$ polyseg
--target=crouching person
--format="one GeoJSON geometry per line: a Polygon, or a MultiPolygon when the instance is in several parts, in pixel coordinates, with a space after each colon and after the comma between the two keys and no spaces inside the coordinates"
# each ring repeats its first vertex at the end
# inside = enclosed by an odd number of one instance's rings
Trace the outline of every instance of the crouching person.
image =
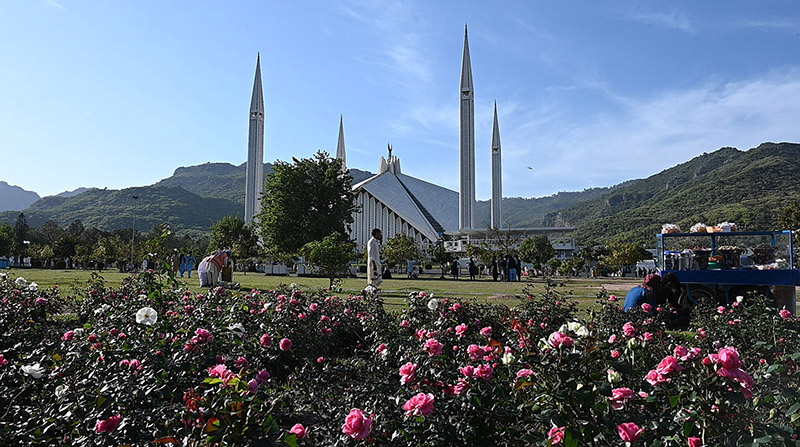
{"type": "Polygon", "coordinates": [[[210,283],[210,287],[215,287],[221,284],[221,275],[223,268],[228,267],[233,265],[232,255],[232,251],[221,251],[212,256],[208,263],[208,274],[210,283]]]}

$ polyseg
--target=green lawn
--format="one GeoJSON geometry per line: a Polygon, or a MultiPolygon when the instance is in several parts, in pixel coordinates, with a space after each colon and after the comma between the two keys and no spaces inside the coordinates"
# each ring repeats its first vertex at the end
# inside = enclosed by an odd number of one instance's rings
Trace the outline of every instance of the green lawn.
{"type": "MultiPolygon", "coordinates": [[[[440,297],[456,296],[464,298],[474,298],[479,301],[503,304],[512,304],[514,295],[522,295],[525,287],[531,285],[535,293],[545,292],[545,283],[541,277],[514,283],[495,282],[485,277],[472,281],[468,279],[439,279],[437,274],[417,279],[400,278],[384,280],[381,288],[388,306],[401,305],[403,298],[410,292],[422,291],[431,292],[440,297]]],[[[622,295],[640,281],[632,279],[617,279],[555,278],[552,282],[556,283],[555,289],[579,301],[580,307],[587,307],[594,302],[596,294],[604,287],[611,293],[622,295]]],[[[70,294],[72,284],[81,285],[89,279],[91,271],[75,270],[12,269],[8,273],[37,282],[40,287],[51,287],[56,284],[70,294]]],[[[287,276],[268,276],[261,274],[235,272],[234,280],[241,283],[242,289],[272,289],[281,284],[297,283],[301,288],[310,289],[329,287],[327,278],[287,276]]],[[[342,293],[359,293],[367,283],[364,277],[343,279],[342,293]]],[[[110,286],[117,286],[127,274],[107,270],[99,273],[110,286]]],[[[196,276],[192,278],[183,278],[185,286],[197,293],[204,289],[199,286],[199,281],[196,276]]]]}

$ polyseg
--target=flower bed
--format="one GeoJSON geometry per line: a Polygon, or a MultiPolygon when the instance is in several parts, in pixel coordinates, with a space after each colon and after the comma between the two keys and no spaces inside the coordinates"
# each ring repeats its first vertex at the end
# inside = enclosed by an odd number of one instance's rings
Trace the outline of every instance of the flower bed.
{"type": "Polygon", "coordinates": [[[581,317],[572,303],[553,291],[521,300],[512,308],[412,293],[407,308],[398,314],[385,313],[380,297],[344,297],[292,288],[236,294],[220,288],[200,295],[169,287],[169,279],[151,272],[129,277],[118,289],[96,282],[77,300],[62,298],[57,290],[43,291],[18,278],[0,277],[0,445],[342,445],[625,445],[678,446],[764,444],[793,446],[800,430],[800,323],[757,298],[725,309],[699,309],[690,332],[666,331],[667,310],[653,316],[642,310],[626,313],[603,293],[591,314],[581,317]],[[63,312],[73,310],[73,318],[65,320],[63,312]]]}

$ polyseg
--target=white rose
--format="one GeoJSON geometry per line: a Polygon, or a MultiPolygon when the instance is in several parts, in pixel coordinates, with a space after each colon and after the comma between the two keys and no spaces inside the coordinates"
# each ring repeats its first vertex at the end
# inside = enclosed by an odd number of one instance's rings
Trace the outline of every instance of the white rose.
{"type": "Polygon", "coordinates": [[[63,384],[57,387],[56,386],[55,392],[56,398],[60,400],[66,394],[69,389],[69,385],[63,384]]]}
{"type": "Polygon", "coordinates": [[[438,308],[439,304],[438,300],[436,299],[432,299],[427,303],[427,307],[431,310],[435,310],[438,308]]]}
{"type": "Polygon", "coordinates": [[[143,307],[137,311],[136,316],[136,322],[140,324],[148,325],[148,326],[152,325],[156,322],[158,317],[157,312],[153,309],[149,307],[143,307]]]}
{"type": "Polygon", "coordinates": [[[41,367],[39,363],[36,363],[32,365],[25,365],[21,367],[22,372],[29,375],[35,379],[39,379],[45,374],[45,368],[41,367]]]}
{"type": "Polygon", "coordinates": [[[23,287],[27,286],[27,280],[24,280],[26,279],[22,277],[18,277],[15,281],[15,285],[19,288],[23,288],[23,287]]]}
{"type": "Polygon", "coordinates": [[[512,354],[511,352],[505,352],[501,358],[502,363],[506,365],[509,365],[514,363],[516,359],[515,358],[512,354]]]}
{"type": "Polygon", "coordinates": [[[236,323],[228,327],[228,330],[232,331],[245,332],[245,330],[244,326],[240,323],[236,323]]]}
{"type": "Polygon", "coordinates": [[[35,282],[31,282],[28,286],[28,290],[33,292],[37,292],[39,288],[37,283],[35,282]]]}

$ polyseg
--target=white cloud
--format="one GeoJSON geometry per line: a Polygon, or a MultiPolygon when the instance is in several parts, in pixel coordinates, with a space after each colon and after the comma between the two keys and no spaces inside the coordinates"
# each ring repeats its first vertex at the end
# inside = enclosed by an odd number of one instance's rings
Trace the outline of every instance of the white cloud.
{"type": "Polygon", "coordinates": [[[549,107],[522,112],[509,123],[501,126],[503,130],[504,179],[506,195],[523,196],[536,196],[552,194],[560,190],[576,190],[596,186],[609,186],[629,179],[646,177],[699,155],[726,146],[733,146],[745,150],[767,141],[800,141],[800,131],[795,124],[800,112],[800,68],[768,73],[760,78],[734,82],[712,81],[692,89],[666,91],[648,99],[626,101],[618,111],[592,115],[580,122],[568,121],[566,116],[551,117],[549,107]],[[537,164],[533,172],[524,169],[533,162],[537,164]]]}
{"type": "Polygon", "coordinates": [[[57,8],[63,10],[67,9],[66,8],[55,0],[47,0],[45,3],[45,5],[57,8]]]}
{"type": "Polygon", "coordinates": [[[775,18],[777,19],[753,20],[747,20],[738,22],[734,25],[741,28],[751,28],[768,30],[789,31],[793,31],[800,30],[800,21],[796,19],[775,18]]]}
{"type": "Polygon", "coordinates": [[[647,24],[655,25],[671,29],[679,30],[693,35],[696,32],[691,21],[685,13],[675,11],[668,13],[636,13],[628,15],[628,18],[632,20],[647,24]]]}

